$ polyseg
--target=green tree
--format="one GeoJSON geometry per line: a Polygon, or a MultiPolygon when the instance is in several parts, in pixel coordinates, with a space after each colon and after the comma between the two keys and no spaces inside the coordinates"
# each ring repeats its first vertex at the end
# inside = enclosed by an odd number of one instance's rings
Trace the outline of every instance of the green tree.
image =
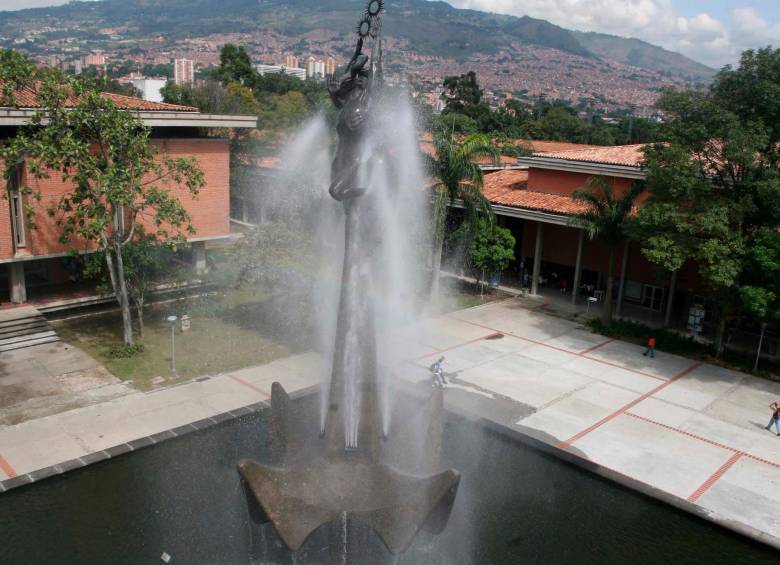
{"type": "Polygon", "coordinates": [[[509,230],[480,217],[475,236],[469,247],[472,264],[483,273],[490,275],[499,273],[505,270],[514,258],[515,239],[509,230]]]}
{"type": "Polygon", "coordinates": [[[17,106],[16,94],[24,88],[30,87],[33,82],[39,73],[38,70],[32,62],[21,54],[11,50],[0,49],[0,105],[5,106],[17,106]]]}
{"type": "Polygon", "coordinates": [[[445,111],[465,114],[469,115],[472,110],[482,105],[482,100],[484,93],[478,83],[477,77],[475,71],[469,71],[468,73],[457,76],[449,76],[445,77],[443,85],[445,90],[442,95],[442,100],[446,103],[445,111]]]}
{"type": "MultiPolygon", "coordinates": [[[[135,308],[140,338],[144,338],[144,309],[148,292],[161,284],[177,282],[185,278],[186,268],[178,268],[175,256],[176,245],[172,242],[160,242],[154,234],[147,233],[141,225],[136,230],[133,239],[121,248],[123,266],[128,296],[135,308]]],[[[112,291],[110,272],[107,270],[106,251],[102,250],[89,256],[86,263],[85,276],[98,282],[98,291],[107,293],[112,291]]]]}
{"type": "Polygon", "coordinates": [[[244,46],[238,46],[227,42],[221,49],[220,54],[220,65],[214,70],[214,78],[224,85],[235,82],[244,85],[253,86],[258,76],[251,63],[251,59],[244,46]]]}
{"type": "Polygon", "coordinates": [[[639,213],[639,223],[646,231],[655,230],[657,235],[644,241],[643,252],[651,261],[670,269],[688,259],[695,262],[715,310],[715,348],[718,355],[723,353],[726,330],[730,321],[746,315],[759,322],[777,318],[774,279],[763,276],[766,257],[772,257],[774,245],[772,233],[780,223],[780,176],[778,170],[779,113],[772,102],[780,89],[780,50],[745,51],[738,69],[727,67],[717,75],[710,89],[702,92],[666,91],[658,103],[667,116],[666,132],[671,144],[654,146],[647,151],[647,185],[652,195],[639,213]]]}
{"type": "Polygon", "coordinates": [[[61,231],[61,239],[65,244],[77,238],[94,244],[103,251],[112,288],[122,310],[124,343],[129,346],[133,344],[130,304],[122,249],[133,241],[139,224],[149,225],[149,234],[162,242],[183,239],[182,229],[193,233],[189,215],[182,204],[169,190],[171,185],[183,186],[194,196],[204,185],[203,174],[195,158],[172,159],[155,148],[150,139],[151,132],[133,112],[119,110],[112,101],[78,81],[63,81],[50,77],[40,83],[38,97],[41,108],[32,119],[30,126],[22,129],[2,153],[7,163],[25,162],[30,175],[40,179],[55,175],[73,186],[50,211],[61,231]]]}
{"type": "Polygon", "coordinates": [[[643,190],[641,183],[635,183],[622,195],[616,194],[612,185],[604,176],[594,176],[589,178],[584,187],[574,192],[573,198],[587,206],[586,210],[573,216],[571,220],[572,225],[583,228],[591,239],[603,242],[609,250],[606,298],[603,312],[604,322],[611,322],[613,313],[612,301],[612,291],[614,283],[614,266],[616,253],[627,236],[627,225],[636,199],[643,190]]]}
{"type": "Polygon", "coordinates": [[[433,219],[433,247],[431,296],[433,300],[438,300],[441,264],[447,221],[448,206],[461,202],[466,212],[464,226],[470,240],[477,228],[480,215],[492,222],[494,218],[491,206],[482,193],[483,173],[476,159],[487,157],[495,162],[498,158],[498,149],[489,137],[479,134],[469,136],[457,144],[449,133],[438,132],[434,136],[434,142],[436,157],[430,161],[430,171],[437,181],[434,192],[433,219]]]}

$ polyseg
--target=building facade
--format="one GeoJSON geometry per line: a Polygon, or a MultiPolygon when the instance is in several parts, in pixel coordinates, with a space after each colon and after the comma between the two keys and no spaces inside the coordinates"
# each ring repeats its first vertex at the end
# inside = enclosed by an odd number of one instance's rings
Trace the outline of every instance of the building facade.
{"type": "MultiPolygon", "coordinates": [[[[606,178],[618,195],[625,193],[632,183],[645,180],[643,145],[608,147],[581,146],[548,142],[533,142],[534,155],[519,158],[514,166],[485,167],[484,192],[501,224],[511,230],[517,241],[516,260],[512,268],[516,281],[535,294],[548,290],[567,294],[573,304],[584,304],[590,297],[602,300],[607,292],[613,292],[616,314],[638,313],[661,324],[685,328],[692,309],[708,309],[695,265],[688,263],[676,273],[665,273],[641,255],[641,242],[627,241],[616,254],[613,289],[606,288],[610,250],[603,244],[590,240],[584,230],[573,225],[572,217],[583,210],[583,204],[573,198],[573,193],[586,185],[589,178],[599,176],[606,178]]],[[[636,202],[640,205],[648,195],[643,193],[636,202]]]]}
{"type": "Polygon", "coordinates": [[[190,84],[194,82],[194,64],[192,60],[186,59],[174,59],[174,80],[177,85],[190,84]]]}
{"type": "MultiPolygon", "coordinates": [[[[38,180],[22,165],[8,186],[8,198],[0,200],[0,302],[24,303],[31,299],[41,300],[54,293],[67,292],[67,287],[77,278],[74,265],[79,260],[74,258],[94,251],[94,245],[75,239],[66,244],[60,241],[60,229],[48,212],[73,187],[56,175],[38,180]],[[34,214],[36,228],[30,228],[25,216],[27,208],[34,214]],[[40,200],[25,195],[21,189],[26,186],[40,195],[40,200]]],[[[152,131],[151,142],[171,158],[194,157],[205,175],[205,186],[195,198],[184,186],[168,187],[180,200],[191,216],[195,234],[187,237],[199,268],[205,267],[205,251],[210,243],[230,238],[229,208],[230,204],[230,152],[228,139],[204,133],[220,128],[255,128],[256,116],[201,114],[196,108],[159,103],[113,94],[103,94],[113,100],[120,109],[134,112],[152,131]]],[[[19,127],[29,124],[36,111],[37,102],[34,93],[23,93],[16,98],[21,108],[0,108],[0,135],[6,138],[13,136],[19,127]]]]}

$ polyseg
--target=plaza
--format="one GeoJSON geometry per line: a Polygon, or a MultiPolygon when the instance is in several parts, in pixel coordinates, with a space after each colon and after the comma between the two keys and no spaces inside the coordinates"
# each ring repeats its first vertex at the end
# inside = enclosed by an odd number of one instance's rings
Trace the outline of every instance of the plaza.
{"type": "MultiPolygon", "coordinates": [[[[780,548],[780,523],[776,510],[780,497],[780,438],[764,429],[769,416],[768,405],[780,397],[779,384],[657,351],[655,359],[642,356],[643,348],[594,334],[575,323],[543,312],[536,300],[512,298],[426,320],[392,338],[407,353],[403,363],[393,366],[399,387],[408,380],[426,395],[430,385],[428,366],[443,354],[450,383],[445,390],[446,404],[564,451],[606,476],[710,518],[780,548]]],[[[104,402],[0,429],[0,487],[4,490],[210,425],[269,400],[272,383],[278,381],[290,392],[317,392],[322,366],[318,355],[306,354],[151,392],[132,392],[104,402]]]]}

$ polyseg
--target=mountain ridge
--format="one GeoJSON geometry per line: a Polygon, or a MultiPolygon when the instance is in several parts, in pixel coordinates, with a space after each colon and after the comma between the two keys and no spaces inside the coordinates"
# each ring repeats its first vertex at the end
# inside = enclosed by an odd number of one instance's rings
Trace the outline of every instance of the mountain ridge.
{"type": "MultiPolygon", "coordinates": [[[[590,32],[571,31],[544,20],[524,16],[520,17],[456,8],[444,1],[412,0],[387,0],[386,5],[385,30],[388,35],[405,39],[422,55],[462,59],[474,53],[490,54],[499,52],[514,42],[559,50],[574,55],[615,61],[654,71],[663,72],[697,81],[707,81],[715,71],[684,56],[640,40],[590,32]]],[[[104,0],[97,2],[74,1],[58,7],[32,8],[11,12],[0,12],[0,35],[16,40],[13,31],[30,25],[32,19],[60,23],[70,22],[77,27],[128,27],[137,30],[128,37],[162,33],[171,38],[262,30],[267,30],[290,36],[320,29],[343,30],[347,24],[353,26],[364,5],[364,0],[258,0],[220,0],[218,13],[214,11],[214,0],[104,0]]]]}

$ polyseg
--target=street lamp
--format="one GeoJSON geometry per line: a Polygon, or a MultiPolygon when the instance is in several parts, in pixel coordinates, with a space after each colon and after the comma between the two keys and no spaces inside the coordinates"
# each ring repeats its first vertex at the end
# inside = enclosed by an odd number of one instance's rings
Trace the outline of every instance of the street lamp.
{"type": "Polygon", "coordinates": [[[172,315],[168,316],[167,320],[170,324],[171,332],[171,371],[174,376],[176,376],[175,350],[175,324],[177,320],[177,316],[172,315]]]}

